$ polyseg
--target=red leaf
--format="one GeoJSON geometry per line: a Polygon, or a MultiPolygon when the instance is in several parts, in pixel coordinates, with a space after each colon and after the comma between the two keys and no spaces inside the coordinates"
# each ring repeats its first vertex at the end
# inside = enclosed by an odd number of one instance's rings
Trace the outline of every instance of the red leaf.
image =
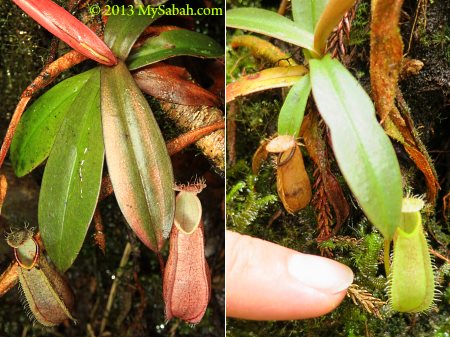
{"type": "Polygon", "coordinates": [[[134,78],[141,90],[150,95],[168,102],[186,105],[198,106],[202,105],[207,106],[216,106],[220,104],[219,99],[213,94],[194,83],[190,79],[190,75],[184,68],[163,63],[162,62],[145,67],[133,73],[134,78]]]}
{"type": "Polygon", "coordinates": [[[116,58],[112,52],[100,38],[90,29],[63,8],[49,0],[13,0],[14,3],[41,25],[50,32],[57,37],[82,54],[100,63],[111,66],[117,64],[116,58]]]}

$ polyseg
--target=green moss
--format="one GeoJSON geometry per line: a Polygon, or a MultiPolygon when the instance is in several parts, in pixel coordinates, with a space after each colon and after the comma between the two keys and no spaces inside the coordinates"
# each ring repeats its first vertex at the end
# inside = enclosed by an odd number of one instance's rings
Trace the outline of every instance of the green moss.
{"type": "Polygon", "coordinates": [[[358,5],[354,20],[352,21],[352,25],[351,27],[349,44],[352,46],[361,46],[369,42],[370,36],[369,24],[370,20],[370,2],[363,1],[358,5]]]}

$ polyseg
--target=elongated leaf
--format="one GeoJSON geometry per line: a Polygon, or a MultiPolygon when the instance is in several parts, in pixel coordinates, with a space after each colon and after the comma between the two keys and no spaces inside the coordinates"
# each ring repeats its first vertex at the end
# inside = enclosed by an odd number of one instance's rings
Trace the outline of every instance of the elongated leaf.
{"type": "Polygon", "coordinates": [[[369,220],[377,227],[387,240],[392,239],[394,233],[400,222],[402,197],[402,186],[399,165],[391,143],[376,119],[373,105],[370,99],[353,76],[336,60],[327,55],[321,60],[314,59],[310,60],[310,65],[312,89],[316,104],[325,122],[330,130],[334,154],[341,170],[349,186],[369,220]]]}
{"type": "Polygon", "coordinates": [[[82,54],[100,63],[108,65],[113,65],[118,62],[112,52],[96,34],[80,21],[63,8],[59,6],[51,0],[13,0],[20,8],[46,29],[54,35],[82,54]]]}
{"type": "Polygon", "coordinates": [[[134,9],[131,11],[128,7],[126,10],[127,15],[115,15],[109,16],[107,24],[105,28],[104,39],[107,45],[109,46],[116,56],[123,60],[127,58],[133,45],[138,38],[148,25],[155,21],[160,16],[140,15],[139,9],[134,9]]]}
{"type": "Polygon", "coordinates": [[[268,89],[291,86],[297,83],[308,71],[304,66],[294,66],[290,67],[277,67],[266,69],[260,72],[243,77],[227,86],[226,91],[226,101],[227,103],[235,99],[236,97],[268,89]]]}
{"type": "Polygon", "coordinates": [[[100,83],[99,69],[97,67],[88,81],[81,89],[66,115],[51,152],[45,170],[40,193],[38,219],[41,235],[48,253],[53,262],[60,271],[64,271],[72,265],[81,248],[96,206],[100,188],[103,165],[104,150],[102,138],[99,89],[100,83]]]}
{"type": "Polygon", "coordinates": [[[93,69],[62,81],[46,92],[30,106],[24,114],[18,126],[11,145],[11,159],[16,175],[20,177],[26,175],[43,162],[48,157],[58,131],[65,116],[80,90],[86,83],[93,74],[93,69]]]}
{"type": "Polygon", "coordinates": [[[298,136],[302,122],[306,105],[311,90],[310,75],[305,75],[291,88],[284,102],[279,114],[278,123],[278,135],[290,135],[296,137],[298,136]]]}
{"type": "Polygon", "coordinates": [[[211,38],[205,35],[187,30],[171,30],[166,31],[155,37],[150,38],[140,47],[132,52],[127,60],[128,68],[132,70],[172,57],[183,55],[193,56],[207,58],[223,57],[223,47],[221,46],[211,38]]]}
{"type": "Polygon", "coordinates": [[[292,11],[294,22],[301,28],[313,34],[315,26],[328,2],[328,0],[313,0],[315,1],[307,0],[292,0],[292,11]]]}
{"type": "Polygon", "coordinates": [[[324,53],[328,37],[333,30],[338,24],[345,14],[354,4],[356,0],[329,0],[328,4],[323,11],[316,25],[314,33],[314,49],[319,52],[320,55],[324,53]]]}
{"type": "Polygon", "coordinates": [[[175,202],[173,187],[174,181],[170,159],[162,135],[146,100],[123,62],[119,62],[117,66],[113,68],[102,67],[101,77],[102,85],[101,89],[102,119],[106,156],[109,172],[117,201],[125,218],[135,233],[144,244],[154,251],[160,250],[163,244],[163,238],[169,235],[173,221],[175,202]]]}
{"type": "Polygon", "coordinates": [[[226,26],[256,32],[269,36],[303,47],[309,50],[314,50],[313,43],[313,34],[301,28],[292,21],[274,12],[267,10],[255,8],[238,8],[227,11],[226,16],[226,26]]]}
{"type": "Polygon", "coordinates": [[[133,73],[133,77],[140,89],[144,92],[156,98],[172,103],[197,106],[201,105],[208,106],[216,106],[220,105],[219,98],[207,90],[192,82],[191,77],[185,68],[180,67],[167,64],[160,62],[159,63],[145,67],[133,73]]]}

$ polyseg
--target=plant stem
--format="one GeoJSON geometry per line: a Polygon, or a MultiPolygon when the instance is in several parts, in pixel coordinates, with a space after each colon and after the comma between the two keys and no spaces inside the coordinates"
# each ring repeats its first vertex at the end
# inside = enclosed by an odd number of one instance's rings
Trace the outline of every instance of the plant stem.
{"type": "Polygon", "coordinates": [[[385,238],[384,243],[384,263],[386,275],[387,278],[390,273],[390,240],[386,240],[385,238]]]}
{"type": "Polygon", "coordinates": [[[121,278],[125,270],[125,267],[128,262],[132,249],[131,243],[127,242],[116,274],[109,294],[107,303],[101,323],[100,330],[98,336],[102,336],[102,335],[105,330],[108,319],[112,306],[117,290],[118,285],[121,278]]]}
{"type": "Polygon", "coordinates": [[[209,134],[217,130],[225,128],[225,123],[222,119],[222,121],[216,122],[207,126],[192,130],[178,137],[167,142],[166,144],[169,155],[171,156],[179,152],[187,146],[196,142],[200,139],[209,134]]]}

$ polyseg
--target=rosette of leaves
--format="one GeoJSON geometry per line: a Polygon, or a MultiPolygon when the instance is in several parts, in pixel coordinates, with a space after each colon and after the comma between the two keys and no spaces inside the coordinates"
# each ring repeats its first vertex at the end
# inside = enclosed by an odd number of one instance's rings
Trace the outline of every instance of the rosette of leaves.
{"type": "Polygon", "coordinates": [[[333,29],[356,1],[324,0],[309,1],[303,0],[292,0],[293,21],[272,11],[255,8],[238,8],[227,11],[226,24],[230,27],[259,33],[302,47],[308,67],[296,65],[290,65],[272,68],[242,78],[227,86],[227,103],[239,96],[267,89],[292,86],[280,111],[278,122],[278,134],[298,137],[308,99],[311,93],[315,103],[330,132],[333,151],[340,169],[347,183],[370,222],[379,229],[387,242],[391,241],[401,218],[402,189],[400,168],[391,143],[376,119],[374,105],[365,91],[349,71],[337,60],[325,53],[327,40],[333,29]]]}
{"type": "MultiPolygon", "coordinates": [[[[186,30],[164,31],[157,35],[149,37],[131,52],[133,45],[147,27],[157,19],[148,16],[124,15],[110,17],[105,29],[104,40],[119,60],[115,67],[99,66],[60,82],[42,95],[27,110],[18,127],[11,146],[11,158],[16,175],[22,177],[47,160],[39,200],[39,229],[49,256],[60,271],[65,271],[72,265],[81,248],[98,201],[105,155],[109,174],[119,206],[126,220],[141,241],[148,247],[156,252],[160,250],[171,229],[174,213],[173,172],[163,137],[146,99],[131,74],[129,70],[142,69],[174,56],[185,55],[208,58],[222,56],[223,50],[214,40],[201,34],[186,30]]],[[[180,78],[178,82],[189,83],[184,79],[180,78]]]]}

